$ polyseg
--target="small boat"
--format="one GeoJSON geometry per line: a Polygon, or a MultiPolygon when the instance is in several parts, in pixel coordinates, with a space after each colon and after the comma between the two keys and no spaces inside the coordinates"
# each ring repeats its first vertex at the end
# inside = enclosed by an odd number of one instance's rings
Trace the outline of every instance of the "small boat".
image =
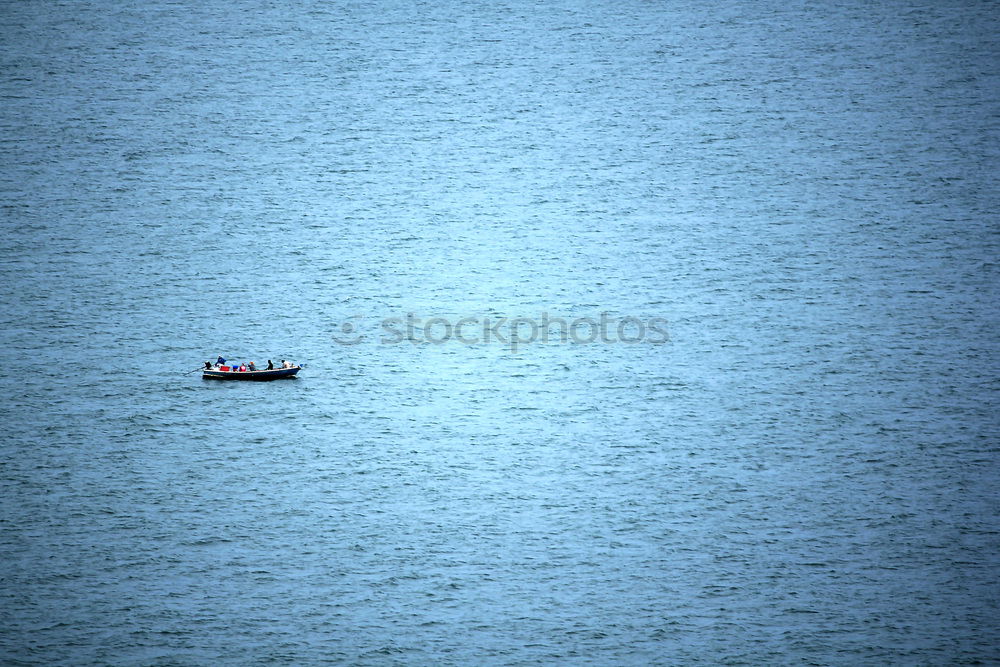
{"type": "Polygon", "coordinates": [[[207,368],[203,369],[203,379],[235,380],[252,381],[263,381],[287,378],[294,378],[300,369],[300,366],[293,366],[289,368],[276,368],[271,370],[241,371],[229,366],[218,366],[220,367],[207,368]]]}

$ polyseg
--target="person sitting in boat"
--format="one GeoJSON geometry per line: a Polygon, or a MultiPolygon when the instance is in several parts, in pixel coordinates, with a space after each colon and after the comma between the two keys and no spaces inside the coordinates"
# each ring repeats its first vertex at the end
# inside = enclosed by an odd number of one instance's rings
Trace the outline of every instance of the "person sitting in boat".
{"type": "Polygon", "coordinates": [[[293,366],[287,361],[282,359],[282,364],[281,368],[285,369],[290,368],[293,366]]]}
{"type": "Polygon", "coordinates": [[[222,366],[226,364],[226,360],[220,355],[221,356],[218,356],[215,366],[218,367],[222,366]]]}
{"type": "Polygon", "coordinates": [[[267,370],[273,370],[274,366],[273,367],[273,362],[270,360],[268,360],[267,370]]]}
{"type": "Polygon", "coordinates": [[[206,361],[205,364],[205,368],[206,370],[210,370],[212,367],[212,365],[210,361],[206,361]]]}
{"type": "Polygon", "coordinates": [[[241,363],[241,364],[239,367],[239,372],[245,372],[248,370],[247,369],[246,365],[241,363]]]}
{"type": "Polygon", "coordinates": [[[256,371],[257,369],[254,361],[250,361],[252,362],[249,362],[248,367],[249,371],[256,371]]]}

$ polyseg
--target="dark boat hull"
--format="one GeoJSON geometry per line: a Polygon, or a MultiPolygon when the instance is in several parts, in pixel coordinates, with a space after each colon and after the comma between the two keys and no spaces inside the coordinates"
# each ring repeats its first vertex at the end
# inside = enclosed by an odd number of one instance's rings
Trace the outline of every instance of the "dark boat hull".
{"type": "Polygon", "coordinates": [[[207,369],[203,370],[203,379],[231,380],[250,381],[265,381],[289,378],[294,378],[301,368],[297,366],[292,368],[282,369],[262,370],[241,372],[237,371],[222,371],[215,369],[207,369]]]}

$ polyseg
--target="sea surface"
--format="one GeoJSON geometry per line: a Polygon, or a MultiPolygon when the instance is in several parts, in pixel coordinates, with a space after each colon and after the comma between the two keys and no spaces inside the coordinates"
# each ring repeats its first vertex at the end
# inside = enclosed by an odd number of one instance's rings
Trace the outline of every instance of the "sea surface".
{"type": "Polygon", "coordinates": [[[287,2],[25,1],[0,4],[0,410],[0,663],[7,665],[950,665],[1000,662],[1000,427],[998,341],[1000,290],[1000,15],[994,2],[668,0],[287,2]],[[298,379],[269,383],[204,381],[196,370],[219,355],[233,361],[304,363],[298,379]]]}

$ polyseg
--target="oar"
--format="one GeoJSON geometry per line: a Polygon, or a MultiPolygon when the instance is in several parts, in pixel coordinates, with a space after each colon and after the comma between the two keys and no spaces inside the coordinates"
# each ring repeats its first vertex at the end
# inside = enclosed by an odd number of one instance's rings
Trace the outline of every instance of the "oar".
{"type": "Polygon", "coordinates": [[[204,370],[204,366],[201,366],[197,368],[187,372],[183,373],[183,375],[186,375],[199,370],[204,370]]]}

